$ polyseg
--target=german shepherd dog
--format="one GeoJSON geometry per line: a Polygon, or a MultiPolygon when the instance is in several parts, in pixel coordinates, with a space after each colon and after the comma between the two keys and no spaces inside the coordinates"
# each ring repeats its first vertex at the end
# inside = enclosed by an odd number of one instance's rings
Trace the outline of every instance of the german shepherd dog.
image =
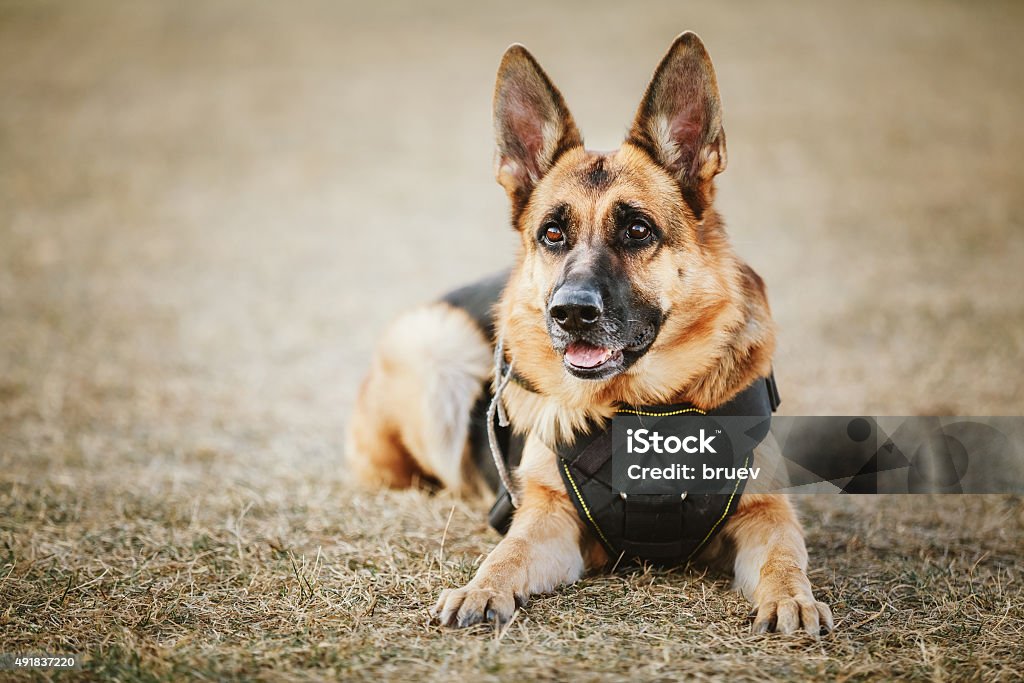
{"type": "MultiPolygon", "coordinates": [[[[434,612],[442,624],[462,627],[485,621],[504,622],[532,595],[548,592],[615,561],[584,524],[569,497],[549,443],[569,441],[590,422],[608,420],[619,406],[687,402],[706,411],[718,407],[770,372],[776,334],[762,279],[733,252],[714,202],[714,177],[726,168],[726,144],[716,77],[709,55],[697,34],[680,34],[657,67],[623,145],[611,153],[588,151],[559,91],[525,47],[512,45],[499,66],[494,97],[497,179],[510,199],[512,223],[522,244],[493,313],[492,331],[459,307],[440,302],[412,310],[393,323],[379,344],[355,405],[346,446],[350,469],[361,483],[403,488],[426,478],[468,496],[486,489],[470,447],[471,414],[492,376],[495,337],[523,382],[510,382],[500,396],[513,429],[526,440],[514,479],[520,500],[509,530],[466,586],[442,591],[434,612]]],[[[752,603],[753,631],[820,634],[834,628],[830,607],[816,600],[806,573],[808,557],[800,524],[788,500],[780,495],[745,492],[720,532],[701,554],[701,561],[731,564],[737,589],[752,603]]]]}

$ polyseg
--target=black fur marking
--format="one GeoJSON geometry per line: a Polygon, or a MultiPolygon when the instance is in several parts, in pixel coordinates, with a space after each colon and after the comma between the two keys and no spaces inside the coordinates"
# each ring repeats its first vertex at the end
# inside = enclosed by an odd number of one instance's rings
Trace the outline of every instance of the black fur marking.
{"type": "Polygon", "coordinates": [[[521,229],[519,223],[521,215],[525,208],[532,194],[532,186],[527,189],[520,188],[516,190],[511,198],[511,224],[513,229],[517,231],[521,229]]]}
{"type": "Polygon", "coordinates": [[[605,191],[610,185],[615,176],[615,174],[608,170],[605,165],[605,161],[604,157],[598,157],[593,162],[588,169],[583,170],[581,174],[583,184],[592,189],[599,192],[605,191]]]}
{"type": "Polygon", "coordinates": [[[496,338],[496,322],[493,308],[499,299],[510,277],[510,271],[506,270],[471,284],[452,291],[443,296],[442,301],[467,313],[487,336],[493,345],[496,338]]]}
{"type": "Polygon", "coordinates": [[[684,200],[691,209],[695,217],[698,221],[702,219],[705,208],[700,193],[696,190],[680,183],[680,189],[684,200]]]}
{"type": "Polygon", "coordinates": [[[561,202],[549,211],[544,222],[553,221],[559,224],[563,229],[567,228],[571,220],[570,208],[568,204],[564,202],[561,202]]]}

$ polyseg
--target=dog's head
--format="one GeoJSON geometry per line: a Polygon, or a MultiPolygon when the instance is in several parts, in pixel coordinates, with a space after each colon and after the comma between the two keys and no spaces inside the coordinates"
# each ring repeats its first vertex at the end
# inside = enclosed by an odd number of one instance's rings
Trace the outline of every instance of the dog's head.
{"type": "Polygon", "coordinates": [[[513,223],[523,242],[522,258],[514,276],[507,319],[517,335],[515,355],[527,357],[532,366],[560,364],[559,371],[580,379],[607,380],[627,373],[640,360],[674,344],[726,304],[732,270],[721,266],[729,254],[722,229],[711,208],[714,177],[726,167],[726,147],[717,82],[712,64],[701,40],[693,32],[678,36],[658,66],[639,107],[625,143],[615,153],[588,152],[562,97],[534,58],[519,44],[508,48],[499,69],[494,101],[498,180],[510,196],[513,223]],[[540,347],[540,325],[546,333],[546,353],[540,347]]]}

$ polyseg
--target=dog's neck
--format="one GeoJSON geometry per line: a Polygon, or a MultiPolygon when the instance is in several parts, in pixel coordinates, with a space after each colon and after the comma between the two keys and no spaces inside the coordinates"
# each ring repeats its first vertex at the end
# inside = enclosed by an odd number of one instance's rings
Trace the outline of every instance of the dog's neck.
{"type": "Polygon", "coordinates": [[[687,402],[705,410],[710,410],[727,402],[751,384],[756,378],[767,376],[771,371],[771,361],[775,348],[775,326],[771,316],[763,281],[748,265],[737,260],[738,274],[743,296],[736,304],[742,312],[739,324],[728,329],[725,339],[715,359],[704,372],[696,374],[675,396],[675,402],[687,402]]]}

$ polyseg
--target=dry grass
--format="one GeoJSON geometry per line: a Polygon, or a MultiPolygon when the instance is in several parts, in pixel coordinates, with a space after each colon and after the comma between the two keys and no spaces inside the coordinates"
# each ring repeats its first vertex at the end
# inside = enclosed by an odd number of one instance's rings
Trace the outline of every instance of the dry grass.
{"type": "Polygon", "coordinates": [[[1024,673],[1018,650],[1024,639],[1024,588],[1020,566],[1024,518],[1019,500],[999,497],[842,498],[809,500],[813,580],[838,617],[838,630],[826,639],[748,635],[747,607],[722,578],[688,572],[627,571],[591,578],[534,601],[503,630],[445,631],[432,623],[428,612],[440,589],[466,581],[494,541],[479,510],[448,498],[415,491],[369,494],[348,490],[338,481],[279,480],[260,487],[245,483],[244,473],[179,463],[172,472],[129,468],[115,479],[66,468],[46,481],[5,473],[0,494],[3,554],[1,651],[85,652],[89,679],[175,680],[183,677],[293,679],[345,678],[570,679],[827,678],[857,680],[899,677],[933,680],[1018,680],[1024,673]]]}
{"type": "Polygon", "coordinates": [[[1024,408],[1024,268],[1022,4],[929,2],[645,4],[585,2],[351,4],[331,2],[80,3],[0,0],[0,651],[76,651],[89,657],[84,678],[131,680],[223,679],[750,679],[775,678],[1021,680],[1024,636],[1023,505],[1014,498],[827,498],[805,500],[814,582],[837,614],[838,631],[825,640],[748,636],[745,607],[722,578],[644,571],[593,578],[534,601],[505,631],[442,632],[427,617],[440,589],[466,581],[494,541],[480,510],[415,491],[377,494],[348,490],[339,467],[344,417],[380,327],[400,309],[507,264],[514,238],[504,226],[507,205],[491,174],[490,88],[500,51],[513,40],[528,43],[561,87],[593,147],[616,145],[663,47],[683,28],[700,32],[717,62],[731,149],[718,200],[739,250],[765,276],[782,333],[776,365],[788,414],[1020,414],[1024,408]]]}

